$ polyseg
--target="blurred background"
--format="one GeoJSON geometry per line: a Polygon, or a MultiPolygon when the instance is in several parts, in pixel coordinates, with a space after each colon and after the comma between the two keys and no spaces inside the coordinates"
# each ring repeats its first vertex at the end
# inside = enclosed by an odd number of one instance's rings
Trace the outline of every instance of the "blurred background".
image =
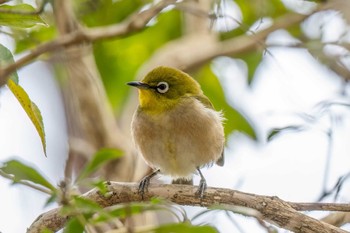
{"type": "MultiPolygon", "coordinates": [[[[350,188],[349,176],[350,172],[350,108],[349,93],[350,65],[349,61],[350,35],[349,31],[350,15],[350,3],[346,0],[319,1],[259,0],[182,0],[171,4],[153,17],[142,30],[106,40],[97,40],[92,43],[82,42],[63,49],[63,47],[42,55],[31,63],[18,70],[19,82],[31,99],[40,109],[44,123],[47,147],[47,157],[45,157],[40,138],[34,126],[11,91],[4,85],[0,90],[0,157],[2,162],[15,158],[35,167],[53,183],[57,184],[66,177],[74,177],[94,153],[101,148],[116,148],[123,151],[124,157],[107,164],[97,174],[107,180],[136,182],[150,171],[137,154],[130,139],[130,121],[137,104],[137,92],[124,84],[129,81],[141,79],[148,71],[159,65],[168,65],[185,71],[199,81],[205,94],[210,98],[217,110],[222,110],[226,118],[225,127],[227,142],[225,151],[226,162],[224,167],[212,167],[203,171],[209,186],[230,188],[257,194],[276,196],[284,200],[299,202],[314,202],[318,201],[348,203],[350,188]]],[[[4,5],[20,5],[27,4],[37,11],[33,25],[15,24],[9,20],[0,22],[0,43],[13,53],[15,60],[27,55],[40,44],[59,38],[82,28],[91,28],[122,24],[135,12],[146,11],[161,1],[134,0],[81,0],[39,1],[0,1],[0,17],[10,16],[18,21],[23,15],[8,11],[4,5]]],[[[43,207],[48,196],[27,187],[16,185],[5,179],[0,179],[0,232],[24,232],[38,215],[55,206],[43,207]]],[[[255,219],[222,211],[202,215],[194,220],[194,224],[209,224],[216,227],[220,232],[267,232],[255,219]]],[[[190,218],[204,210],[200,208],[185,208],[190,218]]],[[[319,218],[326,216],[328,212],[311,212],[307,214],[319,218]]],[[[166,177],[160,177],[159,181],[169,182],[166,177]]],[[[199,180],[196,175],[194,181],[197,185],[199,180]]],[[[350,230],[350,226],[344,225],[344,229],[350,230]]]]}

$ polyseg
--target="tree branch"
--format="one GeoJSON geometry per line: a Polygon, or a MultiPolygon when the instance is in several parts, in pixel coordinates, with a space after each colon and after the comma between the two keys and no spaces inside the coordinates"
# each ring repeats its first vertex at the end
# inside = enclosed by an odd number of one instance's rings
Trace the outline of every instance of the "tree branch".
{"type": "Polygon", "coordinates": [[[92,42],[98,40],[107,39],[117,37],[121,37],[129,34],[134,32],[142,30],[152,18],[156,16],[159,12],[169,5],[173,4],[178,0],[163,0],[148,9],[134,14],[121,23],[115,25],[109,26],[98,27],[91,29],[81,29],[65,35],[52,41],[39,45],[28,53],[19,59],[14,63],[0,69],[0,86],[5,85],[10,74],[14,72],[18,69],[31,62],[36,58],[44,53],[54,51],[58,49],[80,43],[92,42]]]}
{"type": "MultiPolygon", "coordinates": [[[[146,10],[134,14],[122,22],[118,24],[110,26],[95,27],[90,29],[86,28],[75,31],[49,42],[39,45],[14,63],[0,69],[0,86],[6,84],[8,76],[13,72],[29,63],[42,54],[80,43],[87,43],[107,39],[122,37],[144,29],[148,22],[166,7],[170,5],[175,4],[178,0],[163,0],[146,10]]],[[[180,56],[186,56],[186,59],[180,59],[187,65],[173,66],[176,67],[182,67],[184,69],[202,64],[211,59],[218,56],[237,54],[246,52],[254,48],[272,32],[280,29],[287,28],[301,22],[316,12],[326,10],[332,7],[328,4],[322,4],[317,9],[306,15],[302,15],[295,13],[289,13],[277,19],[270,27],[251,35],[245,35],[229,40],[221,42],[213,43],[204,51],[202,48],[193,55],[190,53],[176,53],[180,56]]]]}
{"type": "MultiPolygon", "coordinates": [[[[196,198],[194,194],[197,189],[197,186],[182,185],[151,184],[147,194],[143,197],[147,201],[152,197],[156,197],[168,200],[178,205],[196,206],[209,207],[215,205],[222,205],[239,206],[254,209],[261,214],[263,220],[280,227],[294,232],[307,233],[315,232],[322,233],[345,233],[346,231],[313,218],[296,210],[315,210],[350,211],[350,204],[303,203],[286,202],[274,196],[266,196],[247,193],[234,190],[219,188],[208,188],[203,199],[196,198]]],[[[142,201],[141,197],[138,193],[138,184],[130,183],[108,182],[107,186],[108,190],[108,195],[102,195],[98,190],[94,189],[84,194],[83,197],[94,201],[103,207],[113,206],[117,204],[142,201]]],[[[60,208],[56,208],[45,213],[39,216],[28,229],[27,233],[37,233],[46,228],[57,231],[63,228],[69,217],[60,215],[60,208]]]]}

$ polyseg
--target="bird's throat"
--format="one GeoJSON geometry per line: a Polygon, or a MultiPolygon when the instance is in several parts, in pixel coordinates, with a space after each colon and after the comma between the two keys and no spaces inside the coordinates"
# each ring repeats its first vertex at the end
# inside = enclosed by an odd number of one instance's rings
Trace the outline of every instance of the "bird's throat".
{"type": "Polygon", "coordinates": [[[164,98],[160,97],[157,98],[154,93],[153,94],[151,90],[147,90],[139,89],[139,100],[140,108],[144,111],[150,114],[161,114],[171,109],[175,106],[176,102],[175,100],[171,100],[163,97],[164,98]]]}

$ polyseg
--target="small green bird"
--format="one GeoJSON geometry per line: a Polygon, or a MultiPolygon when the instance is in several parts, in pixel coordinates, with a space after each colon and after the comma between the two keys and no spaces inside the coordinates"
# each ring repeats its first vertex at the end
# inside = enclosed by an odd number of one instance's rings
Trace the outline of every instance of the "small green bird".
{"type": "Polygon", "coordinates": [[[224,133],[222,113],[214,110],[213,106],[209,99],[204,95],[199,84],[191,77],[187,74],[177,69],[162,66],[154,69],[146,75],[141,82],[137,81],[126,83],[139,89],[139,106],[134,114],[131,126],[133,139],[139,152],[140,152],[146,162],[155,171],[142,179],[139,186],[139,192],[142,196],[149,185],[150,179],[160,172],[175,179],[191,179],[193,174],[198,172],[201,177],[199,187],[195,194],[203,198],[206,187],[206,181],[200,170],[204,166],[211,165],[215,163],[223,167],[224,161],[224,157],[223,153],[225,140],[224,133]]]}

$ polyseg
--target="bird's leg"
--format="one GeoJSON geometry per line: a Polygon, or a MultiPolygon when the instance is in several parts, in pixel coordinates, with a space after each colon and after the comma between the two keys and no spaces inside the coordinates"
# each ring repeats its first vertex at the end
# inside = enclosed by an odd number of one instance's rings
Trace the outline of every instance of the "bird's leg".
{"type": "Polygon", "coordinates": [[[160,169],[158,169],[154,171],[146,176],[140,181],[138,189],[138,193],[141,195],[142,199],[143,199],[145,191],[148,191],[148,187],[151,179],[155,176],[160,172],[160,169]]]}
{"type": "Polygon", "coordinates": [[[202,199],[204,197],[204,193],[207,187],[206,181],[203,175],[198,167],[197,166],[197,171],[198,171],[201,178],[200,181],[198,189],[195,194],[195,195],[200,197],[202,199]]]}

